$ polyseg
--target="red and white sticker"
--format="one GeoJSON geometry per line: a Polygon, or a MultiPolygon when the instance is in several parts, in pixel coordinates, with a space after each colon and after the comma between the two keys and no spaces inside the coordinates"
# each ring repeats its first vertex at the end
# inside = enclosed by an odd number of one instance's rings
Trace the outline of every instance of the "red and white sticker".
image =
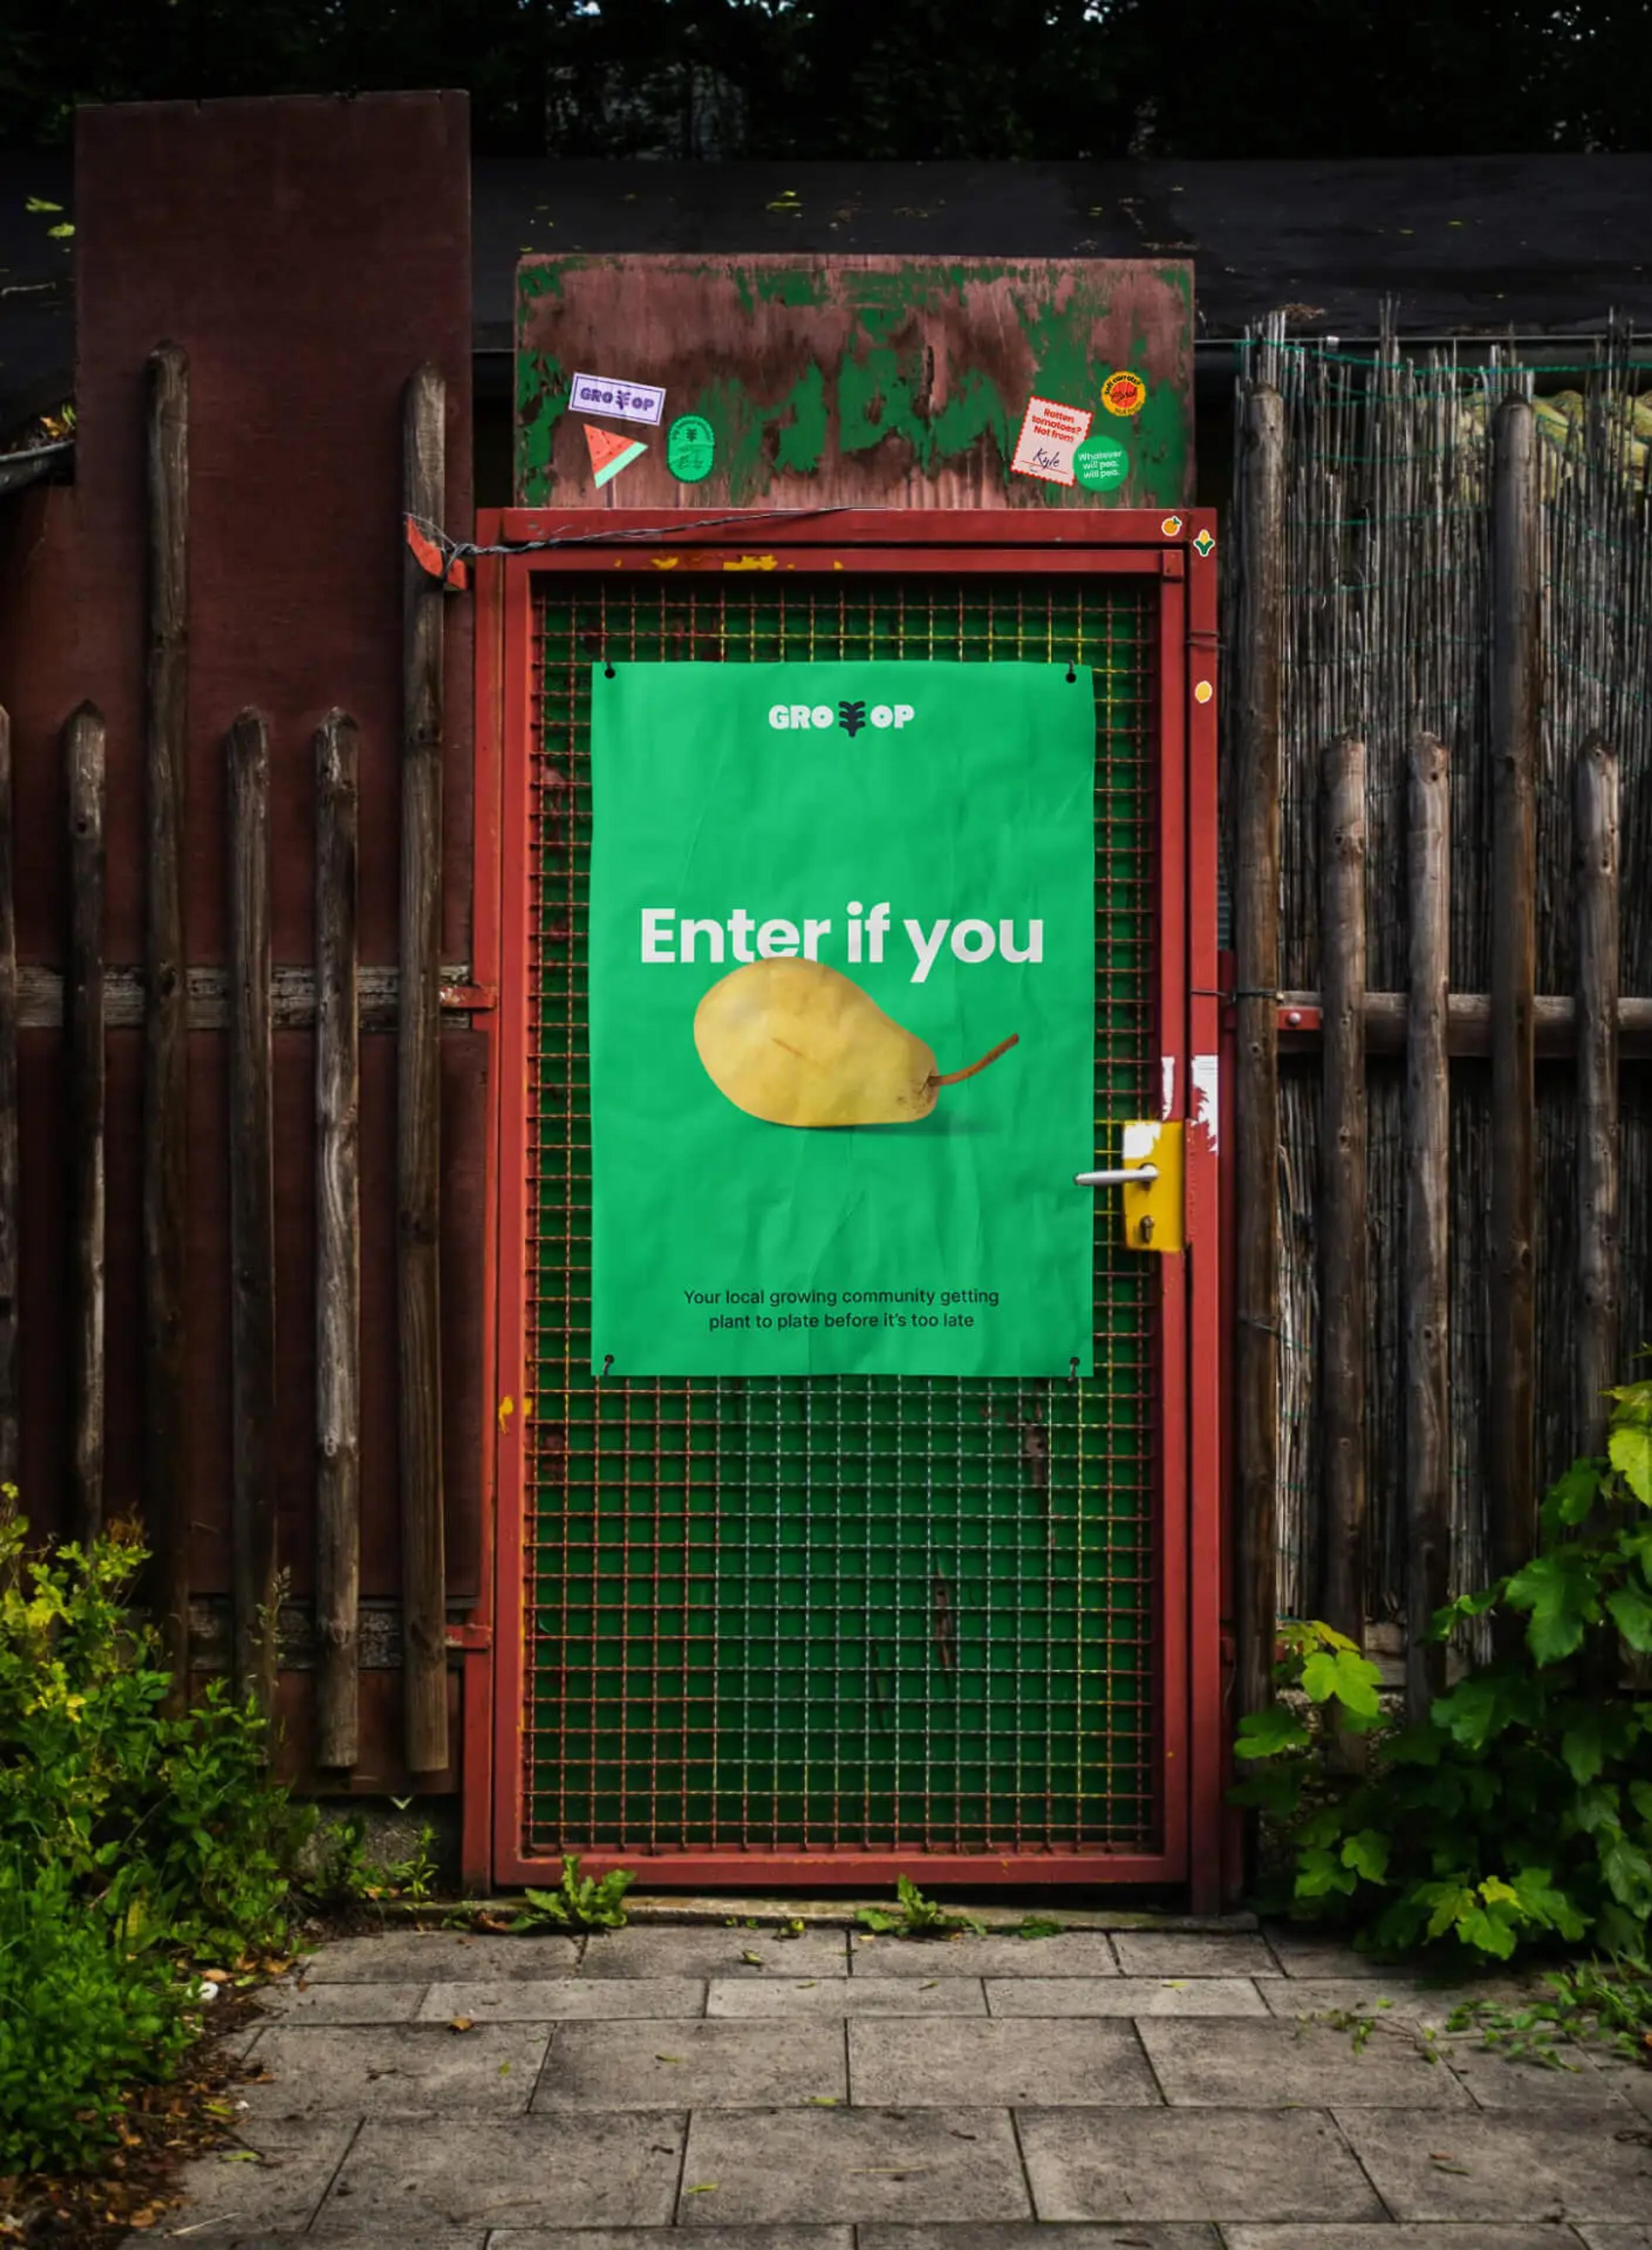
{"type": "Polygon", "coordinates": [[[1088,437],[1093,418],[1091,412],[1034,397],[1029,398],[1011,464],[1013,472],[1070,487],[1075,484],[1074,449],[1088,437]]]}

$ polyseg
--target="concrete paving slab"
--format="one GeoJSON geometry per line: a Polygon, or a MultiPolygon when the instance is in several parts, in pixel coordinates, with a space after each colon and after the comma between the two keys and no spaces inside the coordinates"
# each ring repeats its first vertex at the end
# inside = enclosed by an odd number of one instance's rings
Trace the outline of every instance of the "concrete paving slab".
{"type": "Polygon", "coordinates": [[[988,2011],[995,2017],[1116,2017],[1220,2016],[1266,2017],[1269,2012],[1256,1983],[1247,1978],[1201,1977],[1171,1980],[1119,1977],[1112,1979],[1053,1978],[987,1979],[988,2011]]]}
{"type": "Polygon", "coordinates": [[[1592,2047],[1587,2050],[1590,2061],[1599,2074],[1642,2118],[1652,2122],[1652,2068],[1643,2064],[1633,2063],[1607,2048],[1592,2047]]]}
{"type": "Polygon", "coordinates": [[[236,2148],[210,2151],[189,2162],[179,2178],[186,2205],[169,2213],[161,2225],[130,2239],[150,2242],[189,2228],[189,2241],[217,2244],[259,2232],[296,2232],[306,2226],[321,2201],[351,2143],[358,2122],[354,2116],[294,2126],[269,2120],[249,2122],[241,2130],[236,2148]]]}
{"type": "Polygon", "coordinates": [[[846,1979],[795,1980],[763,1979],[714,1980],[710,1986],[706,2013],[712,2017],[896,2015],[914,2016],[985,2016],[986,2005],[981,1981],[974,1977],[879,1978],[857,1976],[846,1979]]]}
{"type": "Polygon", "coordinates": [[[941,2021],[882,2019],[849,2023],[849,2083],[856,2106],[883,2108],[964,2105],[989,2090],[995,2100],[1011,2105],[1156,2105],[1161,2098],[1132,2024],[1090,2019],[992,2021],[955,2019],[941,2021]]]}
{"type": "Polygon", "coordinates": [[[1350,1941],[1269,1923],[1263,1930],[1284,1974],[1308,1977],[1375,1977],[1415,1975],[1416,1970],[1393,1964],[1382,1964],[1354,1950],[1350,1941]]]}
{"type": "Polygon", "coordinates": [[[1158,2220],[1381,2220],[1384,2207],[1329,2115],[1318,2111],[1119,2109],[1089,2112],[1063,2109],[1018,2112],[1018,2127],[1038,2219],[1044,2221],[1089,2219],[1158,2220]]]}
{"type": "Polygon", "coordinates": [[[301,1977],[307,1984],[315,1983],[535,1977],[570,1972],[578,1966],[582,1941],[557,1935],[506,1936],[458,1932],[390,1929],[384,1932],[334,1941],[302,1962],[301,1977]]]}
{"type": "Polygon", "coordinates": [[[1576,2250],[1578,2238],[1570,2228],[1551,2225],[1512,2226],[1501,2222],[1492,2225],[1249,2225],[1229,2226],[1222,2230],[1225,2250],[1576,2250]]]}
{"type": "Polygon", "coordinates": [[[1031,2218],[1031,2209],[1008,2111],[991,2109],[885,2110],[843,2109],[696,2112],[692,2121],[678,2208],[679,2223],[687,2226],[780,2223],[790,2219],[857,2224],[889,2218],[967,2220],[1031,2218]]]}
{"type": "MultiPolygon", "coordinates": [[[[324,2240],[331,2250],[485,2250],[485,2231],[478,2229],[428,2231],[377,2230],[363,2233],[352,2229],[341,2233],[297,2236],[290,2232],[216,2235],[209,2233],[188,2237],[191,2241],[210,2244],[213,2250],[294,2250],[295,2242],[324,2240]]],[[[152,2245],[158,2240],[174,2240],[159,2228],[128,2236],[122,2250],[140,2250],[141,2245],[152,2245]]]]}
{"type": "Polygon", "coordinates": [[[1623,2224],[1580,2224],[1576,2230],[1588,2250],[1652,2250],[1652,2222],[1631,2222],[1623,2224]]]}
{"type": "Polygon", "coordinates": [[[1143,2020],[1138,2030],[1169,2103],[1255,2109],[1262,2105],[1466,2108],[1470,2098],[1445,2065],[1432,2062],[1412,2039],[1373,2037],[1361,2051],[1346,2031],[1270,2020],[1187,2022],[1143,2020]]]}
{"type": "Polygon", "coordinates": [[[526,2110],[550,2036],[543,2025],[481,2025],[462,2034],[436,2025],[299,2026],[279,2022],[265,2028],[257,2055],[261,2068],[272,2074],[272,2083],[245,2082],[244,2091],[253,2115],[287,2118],[327,2115],[383,2115],[431,2111],[520,2115],[526,2110]]]}
{"type": "MultiPolygon", "coordinates": [[[[695,2226],[694,2250],[856,2250],[854,2230],[847,2226],[831,2226],[800,2224],[767,2227],[695,2226]]],[[[669,2250],[657,2230],[640,2228],[569,2229],[494,2229],[487,2250],[669,2250]]]]}
{"type": "Polygon", "coordinates": [[[1112,1939],[1124,1975],[1167,1978],[1265,1976],[1278,1974],[1268,1946],[1259,1935],[1152,1932],[1119,1934],[1112,1939]]]}
{"type": "Polygon", "coordinates": [[[1561,2050],[1564,2068],[1515,2060],[1494,2050],[1489,2051],[1470,2038],[1451,2037],[1439,2042],[1441,2054],[1480,2108],[1493,2110],[1532,2108],[1587,2110],[1610,2109],[1621,2127],[1633,2123],[1635,2113],[1619,2090],[1620,2074],[1601,2070],[1578,2050],[1561,2050]]]}
{"type": "Polygon", "coordinates": [[[769,1974],[788,1977],[845,1977],[849,1972],[847,1933],[840,1930],[806,1931],[801,1937],[784,1939],[767,1929],[644,1926],[592,1935],[587,1941],[581,1967],[582,1976],[601,1978],[678,1977],[754,1977],[769,1974]]]}
{"type": "Polygon", "coordinates": [[[1339,2108],[1336,2120],[1394,2217],[1406,2219],[1641,2220],[1652,2206],[1652,2149],[1643,2133],[1631,2137],[1610,2113],[1518,2111],[1497,2115],[1468,2109],[1442,2116],[1435,2109],[1377,2111],[1339,2108]]]}
{"type": "Polygon", "coordinates": [[[590,1979],[568,1976],[527,1980],[440,1982],[430,1985],[419,2012],[419,2021],[440,2023],[465,2015],[478,2022],[547,2022],[568,2019],[697,2018],[704,2014],[706,1988],[703,1983],[688,1978],[590,1979]]]}
{"type": "Polygon", "coordinates": [[[569,2023],[557,2027],[530,2108],[535,2112],[574,2107],[603,2109],[756,2106],[823,2104],[849,2099],[842,2027],[836,2023],[649,2022],[569,2023]]]}
{"type": "MultiPolygon", "coordinates": [[[[375,2229],[365,2232],[352,2229],[295,2236],[292,2232],[265,2233],[216,2237],[209,2233],[188,2238],[193,2242],[210,2243],[213,2250],[294,2250],[295,2242],[322,2240],[329,2250],[485,2250],[485,2230],[375,2229]]],[[[128,2237],[129,2250],[166,2237],[157,2229],[141,2235],[128,2237]]]]}
{"type": "Polygon", "coordinates": [[[399,2225],[404,2217],[452,2227],[663,2226],[670,2222],[686,2129],[684,2115],[627,2112],[535,2116],[500,2122],[479,2118],[368,2121],[362,2128],[320,2214],[313,2233],[399,2225]]]}
{"type": "Polygon", "coordinates": [[[1270,2012],[1285,2019],[1334,2013],[1364,2014],[1442,2029],[1458,2006],[1480,1999],[1507,2005],[1518,2000],[1523,1987],[1513,1978],[1475,1984],[1435,1984],[1389,1970],[1370,1975],[1362,1973],[1325,1977],[1284,1977],[1259,1979],[1258,1987],[1270,2012]]]}
{"type": "Polygon", "coordinates": [[[927,1941],[883,1937],[871,1946],[854,1946],[850,1962],[855,1975],[929,1977],[941,1974],[1004,1977],[1118,1977],[1119,1967],[1109,1937],[1099,1933],[1073,1932],[1038,1941],[1004,1936],[927,1941]]]}
{"type": "Polygon", "coordinates": [[[1059,2225],[1014,2222],[980,2226],[869,2226],[857,2229],[857,2250],[1222,2250],[1215,2228],[1199,2222],[1159,2226],[1126,2221],[1118,2225],[1090,2223],[1059,2225]]]}
{"type": "Polygon", "coordinates": [[[414,2018],[429,1987],[422,1982],[306,1983],[302,1990],[294,1979],[284,1979],[267,1986],[258,1996],[259,2005],[269,2017],[287,2022],[365,2026],[410,2021],[414,2018]]]}

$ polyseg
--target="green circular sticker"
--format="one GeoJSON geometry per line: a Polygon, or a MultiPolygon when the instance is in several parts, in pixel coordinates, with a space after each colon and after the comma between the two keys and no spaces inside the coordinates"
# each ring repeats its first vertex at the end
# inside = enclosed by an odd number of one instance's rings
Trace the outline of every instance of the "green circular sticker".
{"type": "Polygon", "coordinates": [[[693,483],[702,480],[710,473],[714,459],[714,434],[710,422],[699,415],[689,414],[676,418],[668,430],[666,440],[667,466],[672,476],[680,481],[693,483]]]}
{"type": "Polygon", "coordinates": [[[1103,436],[1091,438],[1078,446],[1073,454],[1074,470],[1077,483],[1087,489],[1110,491],[1123,483],[1129,472],[1129,459],[1123,445],[1112,438],[1103,436]]]}

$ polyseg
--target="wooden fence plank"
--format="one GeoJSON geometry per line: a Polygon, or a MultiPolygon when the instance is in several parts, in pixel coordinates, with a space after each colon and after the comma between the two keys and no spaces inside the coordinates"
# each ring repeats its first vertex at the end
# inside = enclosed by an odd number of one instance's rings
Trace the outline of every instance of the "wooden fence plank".
{"type": "Polygon", "coordinates": [[[1601,1394],[1621,1377],[1619,1357],[1620,1184],[1618,1044],[1620,964],[1620,764],[1614,749],[1597,736],[1586,744],[1577,761],[1575,784],[1578,1076],[1576,1211],[1577,1451],[1598,1454],[1605,1452],[1609,1402],[1601,1394]]]}
{"type": "Polygon", "coordinates": [[[229,1066],[233,1456],[232,1567],[237,1694],[252,1693],[266,1715],[274,1711],[278,1646],[274,1625],[278,1564],[274,1469],[275,1354],[272,1067],[270,1006],[271,935],[270,928],[269,735],[264,715],[248,709],[238,715],[227,737],[228,915],[231,977],[229,1066]]]}
{"type": "Polygon", "coordinates": [[[1364,740],[1349,735],[1328,746],[1323,775],[1320,918],[1325,1015],[1320,1138],[1321,1474],[1322,1549],[1320,1615],[1355,1641],[1362,1637],[1366,1612],[1366,1357],[1367,1339],[1366,1154],[1365,999],[1366,758],[1364,740]]]}
{"type": "MultiPolygon", "coordinates": [[[[314,1031],[317,1020],[316,979],[311,965],[278,964],[272,968],[272,1018],[273,1030],[314,1031]]],[[[22,963],[17,971],[19,1030],[60,1029],[65,1020],[63,976],[59,970],[22,963]]],[[[186,975],[189,1032],[227,1031],[230,1021],[229,997],[231,980],[224,966],[190,967],[186,975]]],[[[398,1024],[399,969],[390,965],[362,964],[358,970],[361,1029],[364,1032],[394,1031],[398,1024]]],[[[146,979],[141,968],[107,965],[104,973],[106,1021],[108,1030],[141,1028],[144,1020],[146,979]]],[[[491,1007],[494,995],[472,988],[466,965],[451,963],[442,969],[444,1017],[464,1026],[472,1007],[491,1007]]],[[[1644,1004],[1652,1026],[1652,1001],[1644,1004]]],[[[1561,1004],[1571,1016],[1570,998],[1561,1004]]]]}
{"type": "Polygon", "coordinates": [[[1535,775],[1537,763],[1539,557],[1536,437],[1532,405],[1519,399],[1504,402],[1496,418],[1490,521],[1490,733],[1492,797],[1490,1290],[1488,1418],[1488,1529],[1492,1567],[1498,1575],[1517,1570],[1532,1553],[1536,1529],[1535,1416],[1535,1147],[1534,1010],[1536,941],[1535,775]]]}
{"type": "Polygon", "coordinates": [[[146,709],[145,985],[142,1192],[144,1292],[144,1509],[151,1550],[151,1604],[171,1682],[170,1708],[181,1711],[188,1693],[190,1517],[185,1380],[188,1176],[188,1049],[182,880],[187,749],[188,642],[189,371],[186,354],[169,343],[157,349],[148,365],[148,655],[146,709]]]}
{"type": "Polygon", "coordinates": [[[1447,1598],[1449,1564],[1450,1479],[1448,1297],[1449,1115],[1446,1008],[1449,934],[1449,809],[1446,750],[1439,739],[1424,733],[1413,743],[1409,777],[1408,845],[1410,1000],[1405,1115],[1406,1157],[1404,1294],[1405,1472],[1408,1512],[1406,1694],[1408,1716],[1420,1718],[1444,1683],[1444,1648],[1425,1639],[1434,1612],[1447,1598]]]}
{"type": "Polygon", "coordinates": [[[321,1767],[354,1766],[359,1752],[360,1438],[360,1358],[359,1010],[357,987],[357,728],[348,714],[331,712],[315,736],[317,799],[316,927],[317,1026],[316,1037],[317,1222],[316,1299],[317,1412],[315,1602],[319,1653],[315,1761],[321,1767]]]}
{"type": "Polygon", "coordinates": [[[1280,721],[1281,717],[1284,457],[1284,404],[1276,390],[1257,387],[1246,397],[1242,442],[1249,455],[1242,484],[1245,514],[1239,532],[1244,560],[1237,650],[1236,715],[1237,799],[1234,906],[1237,989],[1236,1054],[1236,1422],[1240,1710],[1248,1713],[1270,1701],[1275,1627],[1279,1319],[1277,1188],[1279,1101],[1275,1010],[1278,970],[1280,721]]]}
{"type": "Polygon", "coordinates": [[[106,1237],[106,1063],[103,982],[103,932],[106,873],[105,820],[106,727],[101,713],[87,701],[70,716],[65,738],[68,800],[69,924],[65,1007],[71,1230],[71,1432],[69,1517],[72,1536],[84,1542],[98,1536],[103,1526],[105,1429],[106,1237]]]}
{"type": "Polygon", "coordinates": [[[19,1172],[17,1045],[18,1023],[15,923],[11,730],[9,712],[0,707],[0,1483],[16,1487],[19,1476],[20,1411],[18,1346],[18,1285],[19,1172]]]}
{"type": "MultiPolygon", "coordinates": [[[[441,874],[442,871],[443,593],[409,552],[403,556],[403,706],[400,1016],[398,1065],[398,1211],[399,1410],[405,1648],[405,1757],[410,1772],[439,1771],[448,1762],[440,1331],[439,1217],[441,874]]],[[[428,363],[410,378],[404,395],[403,467],[405,513],[425,522],[440,522],[444,509],[444,382],[428,363]]]]}
{"type": "MultiPolygon", "coordinates": [[[[1448,1041],[1451,1056],[1488,1056],[1491,1050],[1491,1011],[1489,995],[1454,992],[1449,995],[1448,1041]]],[[[1408,1042],[1408,999],[1404,992],[1367,991],[1364,1009],[1367,1053],[1373,1055],[1404,1053],[1408,1042]]],[[[1575,1053],[1577,1006],[1573,996],[1538,995],[1534,1001],[1535,1043],[1539,1056],[1565,1057],[1575,1053]]],[[[1322,1045],[1323,1031],[1315,1020],[1322,1013],[1324,996],[1317,991],[1288,990],[1280,993],[1280,1044],[1287,1052],[1307,1051],[1322,1045]],[[1298,1025],[1290,1022],[1293,1012],[1304,1019],[1298,1025]]],[[[1624,1058],[1652,1058],[1652,997],[1621,996],[1615,1010],[1621,1051],[1624,1058]]],[[[24,994],[25,1023],[29,1020],[26,971],[24,994]]]]}

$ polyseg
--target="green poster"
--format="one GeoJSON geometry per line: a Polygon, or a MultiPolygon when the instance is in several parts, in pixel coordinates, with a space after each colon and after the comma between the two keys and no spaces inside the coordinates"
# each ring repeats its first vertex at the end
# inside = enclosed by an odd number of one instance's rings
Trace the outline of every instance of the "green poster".
{"type": "Polygon", "coordinates": [[[1094,697],[1089,670],[1008,663],[623,664],[593,674],[593,832],[589,917],[593,1370],[619,1376],[874,1374],[1063,1376],[1091,1372],[1091,1196],[1071,1184],[1093,1157],[1094,697]]]}

